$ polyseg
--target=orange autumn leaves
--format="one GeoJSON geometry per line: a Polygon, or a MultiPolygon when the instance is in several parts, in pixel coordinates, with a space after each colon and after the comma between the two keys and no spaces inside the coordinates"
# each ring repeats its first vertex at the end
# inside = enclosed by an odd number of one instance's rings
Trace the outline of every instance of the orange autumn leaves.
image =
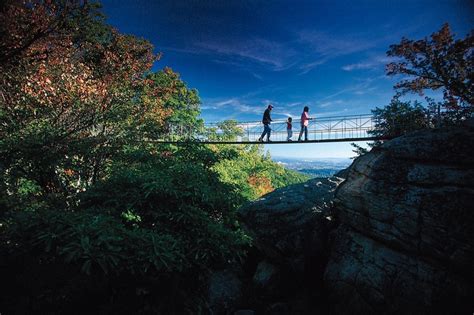
{"type": "Polygon", "coordinates": [[[254,174],[254,175],[249,176],[248,181],[249,185],[254,189],[256,195],[260,197],[274,190],[270,179],[262,175],[258,175],[254,174]]]}
{"type": "Polygon", "coordinates": [[[406,77],[395,85],[395,89],[402,94],[409,92],[421,94],[427,89],[435,90],[442,89],[446,106],[455,109],[464,106],[474,106],[474,86],[472,80],[472,74],[474,70],[474,31],[470,32],[465,38],[455,39],[448,24],[444,24],[440,30],[432,34],[430,39],[412,40],[403,38],[399,44],[391,45],[387,54],[391,57],[397,57],[396,61],[389,63],[385,69],[389,76],[402,75],[406,77]]]}
{"type": "MultiPolygon", "coordinates": [[[[132,97],[133,89],[141,87],[152,95],[160,87],[153,86],[143,78],[144,73],[150,69],[153,62],[157,57],[153,55],[151,45],[144,42],[134,41],[126,36],[113,32],[114,40],[106,46],[84,47],[77,47],[71,42],[59,45],[45,59],[30,63],[31,66],[21,85],[21,92],[39,105],[53,108],[61,111],[63,115],[75,106],[79,102],[83,109],[87,106],[92,106],[91,110],[101,112],[110,108],[114,102],[121,101],[132,97]],[[94,54],[101,56],[98,63],[90,63],[81,56],[93,50],[94,54]],[[139,55],[133,54],[139,51],[139,55]]],[[[29,48],[31,50],[40,52],[44,49],[40,43],[29,48]]],[[[154,104],[159,108],[159,103],[154,104]]]]}
{"type": "Polygon", "coordinates": [[[86,1],[60,1],[11,1],[5,4],[0,14],[0,18],[5,21],[2,35],[0,59],[0,99],[2,107],[10,111],[25,110],[30,113],[32,120],[40,117],[47,118],[70,133],[94,128],[113,106],[128,104],[130,113],[135,114],[137,119],[147,116],[147,122],[162,125],[164,120],[171,115],[171,110],[163,108],[164,99],[169,93],[153,82],[144,78],[160,55],[154,54],[152,45],[147,41],[119,33],[97,19],[95,10],[86,1]],[[83,21],[90,21],[91,32],[84,29],[83,21]],[[98,24],[100,29],[97,36],[93,30],[98,24]]]}

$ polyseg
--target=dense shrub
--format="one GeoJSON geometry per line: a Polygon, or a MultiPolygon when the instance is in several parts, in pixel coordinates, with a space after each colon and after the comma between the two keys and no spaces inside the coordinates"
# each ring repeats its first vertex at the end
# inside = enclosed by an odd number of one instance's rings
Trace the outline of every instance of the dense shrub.
{"type": "MultiPolygon", "coordinates": [[[[139,299],[136,308],[149,307],[178,313],[201,305],[193,300],[198,299],[203,289],[205,271],[220,264],[241,259],[250,240],[240,229],[235,219],[235,207],[244,201],[238,193],[238,188],[220,182],[217,174],[211,168],[217,160],[214,153],[205,147],[198,147],[191,153],[192,148],[156,151],[151,152],[142,148],[126,150],[110,167],[109,175],[78,196],[79,206],[66,210],[48,206],[28,211],[14,211],[3,217],[2,228],[2,246],[9,272],[13,265],[21,277],[2,282],[2,286],[22,288],[27,285],[25,277],[33,270],[52,277],[63,277],[64,282],[57,283],[52,279],[43,279],[36,292],[16,290],[3,291],[13,293],[6,297],[13,308],[17,307],[21,296],[31,301],[30,307],[34,308],[46,296],[50,307],[70,307],[70,288],[77,281],[92,286],[95,281],[108,284],[101,290],[104,299],[95,301],[102,307],[110,307],[108,299],[114,299],[116,304],[134,302],[115,300],[123,293],[120,289],[108,291],[107,286],[119,285],[139,290],[142,282],[148,279],[155,279],[141,295],[170,290],[181,297],[179,301],[156,298],[146,303],[139,299]],[[55,275],[55,269],[59,264],[65,274],[55,275]],[[175,278],[182,279],[173,286],[170,280],[175,278]]],[[[87,294],[78,287],[74,292],[79,295],[87,294]]]]}
{"type": "Polygon", "coordinates": [[[372,111],[375,121],[375,125],[373,130],[369,131],[369,134],[379,137],[386,137],[390,138],[395,137],[417,130],[427,128],[431,125],[428,116],[428,111],[418,102],[413,103],[409,101],[404,102],[399,100],[398,98],[393,98],[389,105],[382,108],[377,108],[372,111]]]}

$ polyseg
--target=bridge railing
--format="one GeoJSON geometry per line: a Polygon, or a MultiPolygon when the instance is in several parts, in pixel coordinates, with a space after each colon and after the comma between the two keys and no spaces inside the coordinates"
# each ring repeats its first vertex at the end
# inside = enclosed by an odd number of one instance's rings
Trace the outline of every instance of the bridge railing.
{"type": "MultiPolygon", "coordinates": [[[[353,115],[349,116],[315,117],[309,121],[308,130],[308,140],[313,141],[323,141],[347,139],[360,139],[372,137],[368,132],[374,128],[375,123],[373,115],[353,115]]],[[[263,124],[259,121],[247,121],[249,122],[219,123],[206,123],[200,131],[194,137],[196,140],[208,142],[221,142],[226,139],[226,135],[231,131],[238,131],[239,135],[233,140],[236,142],[257,142],[263,131],[263,124]]],[[[270,125],[272,130],[270,139],[273,141],[287,141],[287,120],[274,120],[270,125]]],[[[300,119],[294,119],[292,123],[292,129],[293,133],[292,140],[297,142],[301,127],[300,119]]],[[[186,128],[181,128],[180,136],[186,137],[186,128]]],[[[301,138],[304,140],[304,133],[301,138]]]]}

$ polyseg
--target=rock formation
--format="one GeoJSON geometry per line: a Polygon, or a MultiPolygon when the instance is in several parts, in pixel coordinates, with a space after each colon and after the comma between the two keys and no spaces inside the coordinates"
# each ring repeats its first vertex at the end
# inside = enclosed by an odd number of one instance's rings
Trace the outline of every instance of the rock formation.
{"type": "Polygon", "coordinates": [[[253,238],[254,247],[243,266],[244,275],[229,269],[217,272],[211,276],[209,295],[212,309],[215,314],[230,314],[239,308],[252,308],[258,314],[312,314],[315,309],[321,309],[321,305],[312,303],[314,301],[318,302],[322,293],[322,277],[329,252],[327,245],[328,233],[333,224],[330,211],[335,190],[342,179],[332,178],[311,180],[303,184],[294,185],[277,190],[241,208],[239,214],[242,223],[247,231],[253,238]],[[231,286],[219,283],[231,279],[231,286]],[[241,277],[243,284],[236,280],[236,277],[241,277]],[[244,302],[238,304],[241,295],[244,302]],[[233,292],[238,288],[238,292],[233,292]]]}
{"type": "Polygon", "coordinates": [[[300,273],[304,271],[305,257],[322,255],[326,250],[326,240],[331,218],[329,212],[336,187],[341,180],[336,178],[328,179],[314,179],[302,184],[294,185],[277,190],[252,203],[247,204],[239,210],[239,215],[244,226],[254,239],[254,244],[272,263],[288,267],[296,273],[300,273]]]}
{"type": "Polygon", "coordinates": [[[214,280],[230,282],[233,286],[214,285],[212,291],[222,314],[230,314],[239,309],[245,314],[361,314],[472,314],[474,306],[474,125],[416,132],[390,141],[359,158],[337,177],[318,179],[277,190],[241,208],[239,214],[242,224],[254,240],[254,248],[238,273],[218,273],[214,280]]]}
{"type": "Polygon", "coordinates": [[[474,129],[470,127],[457,127],[438,130],[421,131],[389,141],[377,149],[357,159],[351,167],[346,180],[338,189],[335,200],[335,211],[341,223],[325,273],[325,283],[338,313],[415,313],[472,312],[474,306],[474,129]]]}

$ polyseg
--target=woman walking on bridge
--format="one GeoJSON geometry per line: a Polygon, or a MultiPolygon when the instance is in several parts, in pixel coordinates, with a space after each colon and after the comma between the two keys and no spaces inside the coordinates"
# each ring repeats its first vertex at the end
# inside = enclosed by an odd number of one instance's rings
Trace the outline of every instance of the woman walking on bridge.
{"type": "Polygon", "coordinates": [[[264,112],[262,122],[264,125],[264,130],[261,136],[258,140],[260,142],[262,142],[266,134],[267,138],[267,142],[271,142],[270,138],[271,132],[270,124],[272,120],[270,116],[270,112],[273,108],[273,105],[269,104],[267,108],[264,112]]]}
{"type": "Polygon", "coordinates": [[[298,141],[300,141],[304,131],[305,139],[304,141],[308,141],[308,127],[310,118],[308,113],[309,111],[309,107],[307,106],[305,106],[303,112],[301,116],[301,130],[299,134],[298,141]]]}

